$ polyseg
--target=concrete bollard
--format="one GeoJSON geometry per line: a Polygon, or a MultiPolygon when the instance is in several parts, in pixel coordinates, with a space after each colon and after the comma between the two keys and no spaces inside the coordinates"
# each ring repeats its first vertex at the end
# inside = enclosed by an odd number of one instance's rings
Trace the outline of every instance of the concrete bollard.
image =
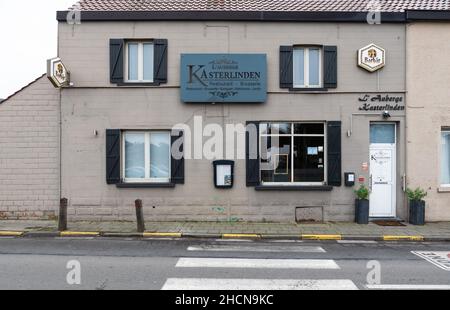
{"type": "Polygon", "coordinates": [[[60,199],[59,221],[58,222],[58,231],[66,231],[67,229],[67,212],[68,200],[67,198],[64,198],[60,199]]]}
{"type": "Polygon", "coordinates": [[[141,233],[145,232],[145,224],[143,210],[143,205],[142,200],[138,199],[135,202],[136,211],[137,225],[137,232],[141,233]]]}

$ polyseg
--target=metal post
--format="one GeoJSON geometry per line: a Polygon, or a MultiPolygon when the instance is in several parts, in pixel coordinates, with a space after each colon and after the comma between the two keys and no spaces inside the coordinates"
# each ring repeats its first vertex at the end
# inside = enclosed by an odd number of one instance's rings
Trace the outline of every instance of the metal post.
{"type": "Polygon", "coordinates": [[[63,198],[59,200],[61,201],[60,202],[59,218],[58,229],[60,231],[66,231],[67,229],[67,212],[68,200],[67,198],[63,198]]]}
{"type": "Polygon", "coordinates": [[[145,226],[143,210],[143,205],[142,200],[138,199],[135,202],[136,211],[137,225],[137,230],[140,234],[141,233],[145,232],[145,226]]]}

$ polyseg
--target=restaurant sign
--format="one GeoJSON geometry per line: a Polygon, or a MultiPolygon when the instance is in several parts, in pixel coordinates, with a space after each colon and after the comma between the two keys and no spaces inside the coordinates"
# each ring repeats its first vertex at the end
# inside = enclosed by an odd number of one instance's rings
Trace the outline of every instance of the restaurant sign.
{"type": "Polygon", "coordinates": [[[47,77],[56,88],[60,88],[62,87],[69,86],[70,84],[70,73],[65,66],[60,58],[55,58],[47,60],[47,77]]]}
{"type": "Polygon", "coordinates": [[[358,100],[362,104],[359,108],[360,111],[404,111],[405,109],[404,99],[403,95],[398,95],[392,96],[387,94],[383,95],[380,94],[374,95],[365,94],[365,95],[359,97],[358,100]]]}
{"type": "Polygon", "coordinates": [[[265,54],[181,54],[181,99],[183,102],[214,103],[230,103],[265,102],[267,97],[267,62],[265,54]]]}
{"type": "Polygon", "coordinates": [[[386,50],[372,43],[358,50],[358,66],[370,72],[374,72],[384,67],[386,60],[386,50]]]}

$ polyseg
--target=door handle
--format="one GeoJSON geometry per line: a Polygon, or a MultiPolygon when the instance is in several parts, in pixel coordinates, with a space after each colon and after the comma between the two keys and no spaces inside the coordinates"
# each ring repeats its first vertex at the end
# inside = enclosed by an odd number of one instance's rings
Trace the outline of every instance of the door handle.
{"type": "Polygon", "coordinates": [[[372,183],[373,179],[372,181],[373,177],[372,179],[372,174],[370,174],[369,179],[369,192],[372,192],[372,183]]]}

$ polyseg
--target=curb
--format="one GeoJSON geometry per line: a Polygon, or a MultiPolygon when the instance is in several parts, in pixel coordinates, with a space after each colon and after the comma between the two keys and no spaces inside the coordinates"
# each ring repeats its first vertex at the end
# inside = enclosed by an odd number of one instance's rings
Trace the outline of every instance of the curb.
{"type": "Polygon", "coordinates": [[[342,235],[342,239],[340,240],[352,241],[350,240],[357,241],[384,241],[383,235],[374,236],[366,235],[342,235]]]}
{"type": "Polygon", "coordinates": [[[422,241],[428,242],[426,241],[431,242],[450,242],[450,237],[444,237],[438,236],[434,237],[435,236],[431,237],[424,237],[424,240],[422,241]]]}
{"type": "Polygon", "coordinates": [[[206,238],[207,239],[211,238],[212,239],[218,239],[222,238],[222,234],[216,233],[218,234],[212,233],[183,233],[182,236],[184,238],[189,238],[202,239],[206,238]]]}
{"type": "Polygon", "coordinates": [[[424,237],[422,236],[408,236],[390,235],[386,235],[382,237],[384,241],[424,241],[424,237]]]}
{"type": "Polygon", "coordinates": [[[0,231],[0,237],[18,237],[23,235],[25,233],[22,231],[0,231]]]}
{"type": "Polygon", "coordinates": [[[51,238],[58,237],[60,236],[60,232],[48,232],[34,231],[31,231],[27,232],[23,232],[23,237],[26,238],[51,238]]]}
{"type": "Polygon", "coordinates": [[[182,233],[176,233],[172,232],[168,233],[148,232],[145,232],[141,234],[143,238],[180,238],[182,237],[182,233]]]}
{"type": "Polygon", "coordinates": [[[60,238],[61,237],[97,237],[101,235],[101,233],[99,232],[91,232],[73,231],[63,231],[59,233],[60,238]]]}
{"type": "Polygon", "coordinates": [[[44,238],[65,237],[97,237],[120,238],[139,238],[143,239],[148,238],[173,238],[178,239],[182,238],[203,239],[237,239],[260,240],[293,240],[316,241],[333,241],[344,240],[367,241],[383,241],[424,242],[450,242],[450,236],[439,236],[405,235],[352,235],[330,234],[304,234],[300,235],[296,234],[267,234],[229,233],[225,234],[215,233],[191,233],[169,232],[146,232],[142,233],[128,232],[111,232],[65,231],[61,232],[53,231],[0,231],[0,237],[44,238]]]}
{"type": "Polygon", "coordinates": [[[305,234],[301,235],[301,240],[342,240],[342,235],[322,234],[305,234]]]}
{"type": "Polygon", "coordinates": [[[222,234],[222,239],[261,239],[261,235],[259,234],[245,234],[233,233],[230,233],[226,234],[222,234]]]}
{"type": "Polygon", "coordinates": [[[144,234],[140,233],[135,233],[131,232],[127,233],[117,232],[100,232],[100,236],[102,237],[111,238],[142,238],[144,234]]]}

